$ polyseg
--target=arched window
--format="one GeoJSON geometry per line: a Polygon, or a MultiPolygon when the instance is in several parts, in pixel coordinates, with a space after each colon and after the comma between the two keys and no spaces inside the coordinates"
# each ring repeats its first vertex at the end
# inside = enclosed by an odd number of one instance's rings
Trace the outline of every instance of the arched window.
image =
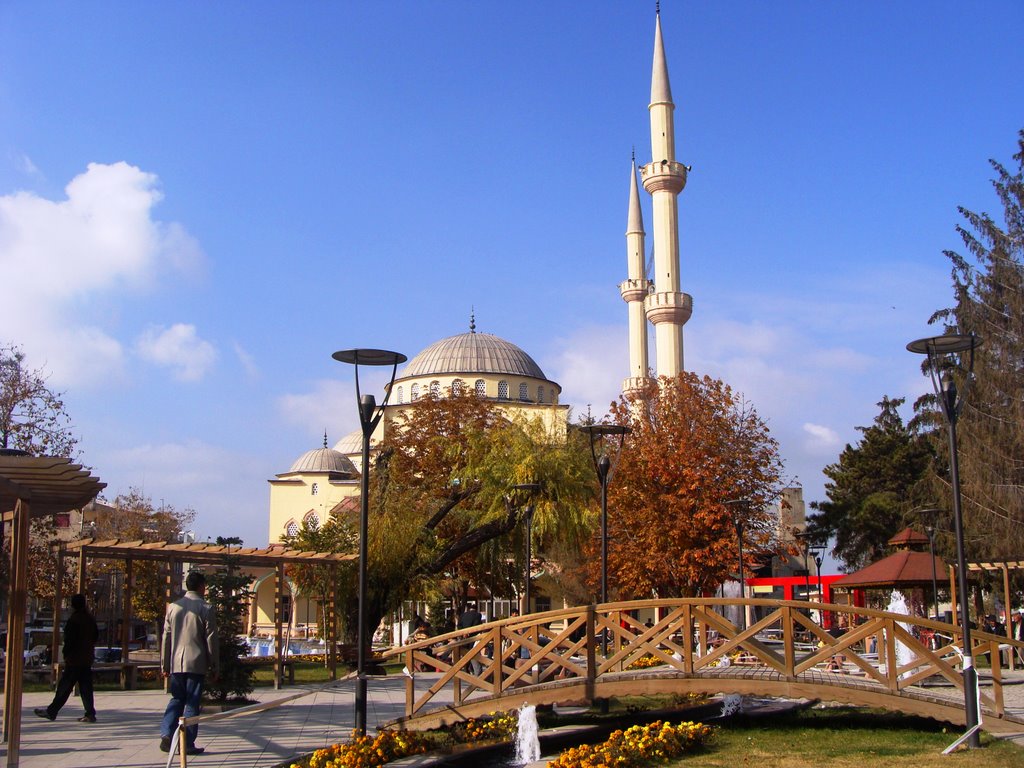
{"type": "Polygon", "coordinates": [[[311,486],[311,495],[317,495],[319,490],[317,482],[313,482],[311,486]]]}
{"type": "Polygon", "coordinates": [[[403,386],[399,385],[396,392],[397,400],[398,405],[404,403],[404,397],[403,386]]]}
{"type": "Polygon", "coordinates": [[[455,379],[452,383],[451,390],[451,394],[454,398],[462,395],[464,391],[464,382],[460,379],[455,379]]]}
{"type": "Polygon", "coordinates": [[[475,392],[476,396],[481,397],[486,397],[486,385],[484,379],[477,379],[475,382],[475,392]]]}
{"type": "Polygon", "coordinates": [[[286,534],[289,537],[297,535],[299,528],[298,524],[294,520],[287,522],[285,530],[286,534]]]}
{"type": "Polygon", "coordinates": [[[544,386],[538,386],[537,391],[537,403],[544,403],[544,386]]]}
{"type": "Polygon", "coordinates": [[[498,385],[498,399],[509,399],[509,385],[507,381],[501,380],[498,385]]]}
{"type": "Polygon", "coordinates": [[[310,511],[305,517],[304,522],[310,527],[314,529],[319,528],[320,522],[318,515],[314,511],[310,511]]]}
{"type": "Polygon", "coordinates": [[[430,382],[429,389],[430,394],[432,398],[436,398],[440,397],[440,385],[439,381],[435,380],[435,381],[430,382]]]}
{"type": "Polygon", "coordinates": [[[528,385],[525,383],[520,383],[519,388],[519,401],[527,401],[529,398],[528,389],[528,385]]]}
{"type": "Polygon", "coordinates": [[[419,385],[414,383],[411,387],[410,397],[410,401],[413,402],[417,401],[419,396],[419,385]]]}

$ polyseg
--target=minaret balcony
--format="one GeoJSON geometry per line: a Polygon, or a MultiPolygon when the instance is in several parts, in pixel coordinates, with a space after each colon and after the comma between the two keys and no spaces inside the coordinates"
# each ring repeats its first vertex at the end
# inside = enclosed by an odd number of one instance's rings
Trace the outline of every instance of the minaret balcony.
{"type": "Polygon", "coordinates": [[[639,279],[628,279],[620,283],[619,287],[623,300],[627,302],[644,301],[648,295],[653,289],[653,285],[652,281],[641,278],[639,279]]]}
{"type": "Polygon", "coordinates": [[[648,320],[653,324],[669,323],[679,325],[685,324],[692,315],[692,297],[688,294],[680,292],[653,292],[645,300],[645,309],[648,320]]]}
{"type": "Polygon", "coordinates": [[[630,377],[623,380],[622,390],[623,394],[627,395],[643,391],[651,382],[652,378],[648,376],[643,376],[639,377],[630,377]]]}
{"type": "Polygon", "coordinates": [[[641,179],[645,190],[650,194],[666,190],[678,194],[686,185],[689,167],[676,161],[662,160],[646,164],[640,170],[641,179]]]}

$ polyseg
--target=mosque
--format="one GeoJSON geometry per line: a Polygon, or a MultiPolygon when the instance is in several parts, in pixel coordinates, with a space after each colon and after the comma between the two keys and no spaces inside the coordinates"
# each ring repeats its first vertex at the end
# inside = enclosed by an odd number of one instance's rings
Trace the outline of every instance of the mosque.
{"type": "MultiPolygon", "coordinates": [[[[678,196],[686,184],[689,167],[676,160],[672,98],[659,12],[656,18],[650,101],[651,161],[638,169],[634,158],[631,164],[627,216],[627,279],[618,286],[628,312],[629,374],[621,385],[624,393],[640,389],[652,375],[648,351],[648,323],[654,326],[656,374],[673,377],[683,370],[683,327],[692,313],[692,298],[680,290],[678,223],[678,196]],[[638,179],[651,198],[653,225],[653,271],[646,270],[646,246],[638,179]]],[[[469,331],[439,340],[415,355],[396,376],[389,403],[372,441],[380,441],[397,415],[421,398],[473,390],[478,396],[496,401],[500,410],[542,420],[548,428],[565,430],[568,406],[560,404],[561,386],[548,378],[528,353],[510,341],[476,330],[475,319],[470,320],[469,331]]],[[[269,535],[271,546],[287,535],[296,533],[304,521],[319,524],[332,515],[358,509],[362,432],[357,430],[328,448],[326,435],[322,446],[302,454],[289,469],[270,480],[269,535]]],[[[256,630],[273,627],[274,585],[271,573],[257,581],[257,599],[252,602],[250,621],[256,630]]],[[[289,610],[293,634],[316,625],[316,604],[297,594],[289,610]]],[[[552,596],[544,592],[544,579],[539,578],[534,609],[550,609],[552,596]]]]}

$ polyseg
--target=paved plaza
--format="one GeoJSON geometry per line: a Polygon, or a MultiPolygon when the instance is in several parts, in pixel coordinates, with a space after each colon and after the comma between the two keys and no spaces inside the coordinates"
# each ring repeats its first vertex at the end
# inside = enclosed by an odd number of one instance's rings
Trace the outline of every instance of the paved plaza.
{"type": "MultiPolygon", "coordinates": [[[[92,724],[78,723],[77,718],[82,714],[80,700],[71,697],[55,723],[34,716],[32,709],[50,703],[50,693],[29,693],[24,696],[21,765],[25,768],[149,768],[168,765],[168,755],[159,751],[159,723],[168,698],[163,691],[153,691],[101,692],[97,694],[98,723],[92,724]]],[[[305,689],[316,693],[264,712],[216,721],[202,726],[197,744],[206,748],[206,754],[189,758],[189,765],[199,768],[268,768],[318,748],[348,739],[353,725],[353,687],[350,681],[325,689],[321,685],[293,686],[277,691],[266,688],[257,689],[253,697],[264,703],[293,695],[305,689]]],[[[368,719],[371,726],[391,720],[403,714],[405,680],[400,675],[370,680],[368,719]]],[[[1004,673],[1004,696],[1008,713],[1024,717],[1024,672],[1004,673]]],[[[0,744],[0,760],[6,765],[6,746],[0,744]]],[[[1013,740],[1024,746],[1024,732],[1013,740]]]]}

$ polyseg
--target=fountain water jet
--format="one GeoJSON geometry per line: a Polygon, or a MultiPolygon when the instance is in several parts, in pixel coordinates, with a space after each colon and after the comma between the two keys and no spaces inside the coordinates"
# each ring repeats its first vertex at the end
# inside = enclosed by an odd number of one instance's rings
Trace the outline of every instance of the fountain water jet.
{"type": "Polygon", "coordinates": [[[536,707],[532,705],[525,705],[519,709],[518,722],[518,731],[515,750],[515,760],[517,765],[525,765],[540,760],[541,754],[539,739],[539,732],[536,714],[536,707]]]}
{"type": "MultiPolygon", "coordinates": [[[[887,610],[891,613],[909,615],[909,607],[906,599],[902,592],[894,589],[891,593],[889,604],[887,610]]],[[[896,645],[897,666],[903,666],[911,662],[914,657],[912,650],[897,638],[896,645]]],[[[909,632],[911,627],[905,623],[899,624],[909,632]]],[[[908,676],[911,672],[907,671],[902,677],[908,676]]]]}

